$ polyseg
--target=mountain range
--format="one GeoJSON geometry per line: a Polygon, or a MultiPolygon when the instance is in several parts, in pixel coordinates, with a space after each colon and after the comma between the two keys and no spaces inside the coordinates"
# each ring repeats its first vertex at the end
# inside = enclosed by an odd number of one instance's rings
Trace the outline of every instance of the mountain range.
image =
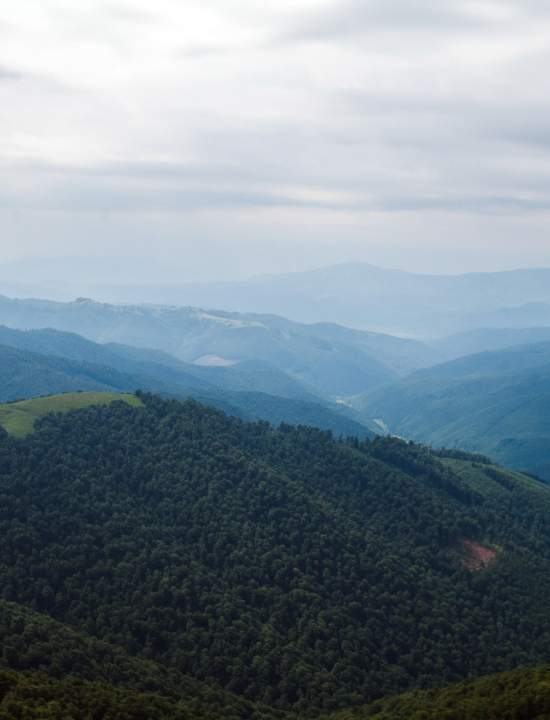
{"type": "Polygon", "coordinates": [[[417,372],[398,382],[378,389],[354,399],[353,404],[359,410],[378,420],[380,429],[436,446],[456,447],[484,453],[509,466],[530,471],[550,481],[550,341],[470,355],[417,372]]]}
{"type": "Polygon", "coordinates": [[[432,317],[424,341],[325,322],[304,323],[267,313],[204,309],[213,307],[102,303],[83,298],[70,302],[0,298],[0,423],[0,717],[111,717],[115,720],[330,720],[491,719],[503,711],[510,720],[546,719],[550,598],[550,326],[545,327],[545,300],[518,293],[518,308],[501,302],[498,287],[481,314],[448,296],[446,306],[433,289],[394,275],[393,289],[410,308],[409,316],[387,298],[389,278],[379,277],[377,317],[432,317]],[[458,322],[444,320],[453,302],[458,322]],[[431,335],[435,326],[451,334],[431,335]]]}
{"type": "Polygon", "coordinates": [[[244,419],[263,419],[277,425],[282,422],[312,425],[332,431],[338,435],[355,435],[361,437],[372,434],[367,425],[352,409],[308,393],[301,384],[282,373],[262,363],[245,362],[229,368],[191,366],[162,353],[112,344],[107,346],[94,343],[75,334],[52,330],[21,331],[0,326],[0,403],[59,393],[91,391],[133,392],[138,389],[148,390],[174,397],[193,397],[244,419]]]}
{"type": "Polygon", "coordinates": [[[430,345],[443,359],[452,360],[461,357],[489,351],[494,351],[517,346],[532,345],[541,342],[550,342],[550,327],[543,327],[536,326],[515,328],[506,327],[496,328],[484,327],[444,337],[430,341],[430,345]]]}
{"type": "Polygon", "coordinates": [[[326,397],[353,394],[406,374],[412,370],[432,364],[438,356],[436,351],[421,342],[324,323],[304,325],[276,316],[231,313],[222,311],[206,311],[199,308],[137,305],[131,306],[106,304],[83,299],[70,303],[62,303],[43,300],[22,300],[0,297],[0,324],[19,329],[50,328],[76,333],[98,343],[114,343],[153,349],[168,353],[185,362],[200,366],[229,367],[243,361],[258,361],[267,363],[308,387],[314,393],[326,397]]]}
{"type": "Polygon", "coordinates": [[[132,392],[139,388],[174,397],[193,397],[242,418],[313,425],[343,435],[365,436],[373,432],[393,434],[437,446],[450,446],[483,453],[495,460],[550,480],[550,422],[548,414],[550,327],[476,329],[425,342],[354,329],[330,323],[300,324],[278,316],[203,310],[191,307],[114,305],[83,299],[70,303],[0,298],[0,320],[12,326],[0,328],[0,400],[7,401],[54,393],[93,390],[132,392]],[[77,329],[88,338],[68,331],[77,329]],[[21,331],[16,327],[44,329],[21,331]]]}
{"type": "Polygon", "coordinates": [[[174,286],[98,289],[101,296],[107,296],[119,302],[140,301],[225,309],[246,313],[253,312],[281,315],[303,323],[331,322],[361,329],[426,339],[482,327],[550,326],[550,269],[531,269],[486,273],[471,273],[459,275],[428,275],[381,268],[365,263],[346,263],[311,271],[258,277],[247,281],[223,283],[189,284],[174,286]]]}
{"type": "MultiPolygon", "coordinates": [[[[105,268],[91,267],[75,260],[64,277],[62,296],[66,298],[82,293],[83,283],[76,280],[71,286],[71,277],[86,277],[86,292],[94,297],[111,302],[127,304],[153,303],[159,305],[193,306],[209,310],[222,308],[229,311],[283,316],[300,323],[330,322],[364,330],[428,339],[483,327],[550,327],[550,269],[528,269],[499,272],[469,273],[458,275],[430,275],[383,268],[362,262],[346,263],[303,272],[261,276],[237,282],[194,283],[150,285],[122,286],[106,285],[92,278],[105,276],[105,268]]],[[[36,293],[43,284],[38,279],[50,277],[56,270],[53,261],[41,271],[37,264],[0,268],[0,292],[27,298],[32,288],[31,282],[17,284],[15,278],[37,278],[36,293]]],[[[42,295],[58,298],[59,288],[43,288],[42,295]]],[[[125,270],[121,261],[120,272],[125,270]]]]}

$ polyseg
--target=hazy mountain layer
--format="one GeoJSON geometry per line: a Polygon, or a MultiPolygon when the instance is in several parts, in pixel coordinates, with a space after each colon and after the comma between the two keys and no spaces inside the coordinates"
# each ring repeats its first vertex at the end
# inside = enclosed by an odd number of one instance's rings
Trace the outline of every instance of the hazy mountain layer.
{"type": "Polygon", "coordinates": [[[380,268],[364,263],[349,263],[307,272],[259,277],[245,282],[203,284],[153,288],[145,287],[112,289],[111,296],[126,301],[146,301],[192,305],[209,308],[219,307],[242,312],[276,313],[301,322],[333,322],[353,327],[426,338],[490,325],[500,327],[550,324],[550,270],[540,269],[490,273],[474,273],[451,276],[424,275],[380,268]]]}
{"type": "Polygon", "coordinates": [[[174,355],[180,360],[201,366],[227,367],[242,361],[261,361],[299,381],[323,397],[354,394],[388,381],[417,368],[432,364],[439,358],[434,351],[419,342],[350,330],[329,324],[314,326],[301,325],[281,317],[261,315],[244,315],[186,307],[118,306],[83,300],[72,303],[60,303],[38,300],[11,300],[0,297],[0,323],[15,328],[53,328],[77,333],[100,343],[116,343],[150,348],[174,355]]]}
{"type": "Polygon", "coordinates": [[[500,350],[509,347],[545,342],[550,342],[550,327],[498,328],[483,327],[478,329],[456,334],[430,342],[430,345],[446,359],[450,360],[460,357],[484,352],[500,350]]]}
{"type": "Polygon", "coordinates": [[[277,394],[282,397],[299,398],[311,401],[318,401],[318,397],[306,389],[303,384],[266,363],[260,361],[239,363],[228,368],[204,367],[182,362],[166,353],[116,344],[102,345],[88,340],[76,334],[48,329],[23,331],[0,326],[0,344],[27,350],[44,355],[55,355],[74,361],[109,367],[128,375],[149,377],[149,384],[153,378],[165,385],[158,387],[166,390],[183,386],[190,389],[208,391],[214,387],[229,390],[244,390],[277,394]]]}
{"type": "Polygon", "coordinates": [[[438,446],[457,447],[485,453],[509,466],[528,470],[550,480],[550,342],[469,356],[415,373],[399,383],[382,388],[354,401],[355,406],[380,421],[389,432],[438,446]]]}
{"type": "Polygon", "coordinates": [[[104,391],[133,391],[140,386],[138,378],[126,375],[110,367],[70,361],[62,357],[41,355],[7,346],[0,346],[0,401],[5,402],[54,393],[97,390],[104,391]]]}
{"type": "MultiPolygon", "coordinates": [[[[133,392],[138,389],[150,390],[174,397],[195,397],[244,419],[262,419],[277,424],[282,422],[313,425],[340,435],[355,435],[361,437],[371,434],[354,411],[344,406],[328,403],[307,393],[303,387],[280,372],[268,367],[236,367],[231,377],[217,369],[188,367],[193,373],[186,372],[184,364],[166,356],[168,365],[157,362],[145,362],[148,352],[137,350],[135,360],[131,348],[105,347],[84,339],[74,334],[48,330],[24,332],[0,327],[0,342],[9,342],[12,346],[0,345],[0,403],[44,395],[82,391],[104,391],[133,392]],[[47,355],[20,349],[34,347],[47,351],[47,355]],[[253,389],[260,388],[280,392],[283,397],[253,389]],[[87,361],[81,358],[92,358],[101,363],[87,361]],[[232,387],[248,388],[232,391],[232,387]]],[[[166,359],[159,353],[150,353],[155,360],[166,359]]]]}
{"type": "Polygon", "coordinates": [[[541,302],[527,303],[512,307],[507,306],[490,312],[484,312],[480,310],[468,320],[467,325],[477,327],[502,328],[536,328],[542,326],[550,327],[550,304],[541,302]]]}

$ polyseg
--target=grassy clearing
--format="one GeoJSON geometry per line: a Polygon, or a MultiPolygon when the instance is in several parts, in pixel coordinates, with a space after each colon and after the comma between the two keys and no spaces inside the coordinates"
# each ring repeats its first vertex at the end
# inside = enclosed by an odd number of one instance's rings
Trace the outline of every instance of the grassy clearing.
{"type": "Polygon", "coordinates": [[[473,462],[451,459],[443,459],[442,462],[453,470],[468,486],[472,490],[487,498],[509,497],[511,489],[522,490],[535,494],[539,503],[550,510],[550,485],[532,478],[520,472],[495,465],[488,466],[473,462]]]}
{"type": "Polygon", "coordinates": [[[66,412],[87,407],[93,405],[106,405],[116,401],[123,401],[133,406],[138,407],[142,405],[141,400],[133,395],[129,394],[102,392],[84,392],[80,393],[69,393],[38,398],[0,405],[0,425],[9,433],[17,437],[23,437],[33,431],[35,420],[50,413],[66,412]]]}

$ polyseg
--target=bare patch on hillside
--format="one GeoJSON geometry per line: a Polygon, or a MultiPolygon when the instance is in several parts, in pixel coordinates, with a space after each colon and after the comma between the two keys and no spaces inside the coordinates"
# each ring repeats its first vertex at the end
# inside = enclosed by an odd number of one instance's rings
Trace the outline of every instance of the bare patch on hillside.
{"type": "Polygon", "coordinates": [[[196,365],[208,367],[229,367],[237,364],[237,361],[226,358],[220,356],[209,354],[211,355],[204,355],[195,360],[194,363],[196,365]]]}
{"type": "Polygon", "coordinates": [[[465,553],[463,560],[463,564],[470,570],[474,572],[483,570],[490,566],[496,557],[497,555],[497,551],[482,545],[474,541],[466,539],[462,541],[462,543],[465,553]]]}

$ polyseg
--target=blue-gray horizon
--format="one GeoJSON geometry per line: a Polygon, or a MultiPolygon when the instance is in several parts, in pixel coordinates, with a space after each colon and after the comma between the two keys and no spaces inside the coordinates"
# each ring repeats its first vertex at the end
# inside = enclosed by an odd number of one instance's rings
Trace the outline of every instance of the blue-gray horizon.
{"type": "Polygon", "coordinates": [[[55,0],[17,4],[7,1],[0,23],[0,265],[60,258],[134,258],[127,268],[120,266],[123,281],[180,277],[182,282],[239,279],[261,273],[306,270],[343,261],[361,261],[418,272],[452,273],[550,266],[550,133],[545,119],[550,111],[550,8],[534,1],[374,0],[208,0],[162,0],[153,8],[142,0],[104,2],[55,0]]]}

